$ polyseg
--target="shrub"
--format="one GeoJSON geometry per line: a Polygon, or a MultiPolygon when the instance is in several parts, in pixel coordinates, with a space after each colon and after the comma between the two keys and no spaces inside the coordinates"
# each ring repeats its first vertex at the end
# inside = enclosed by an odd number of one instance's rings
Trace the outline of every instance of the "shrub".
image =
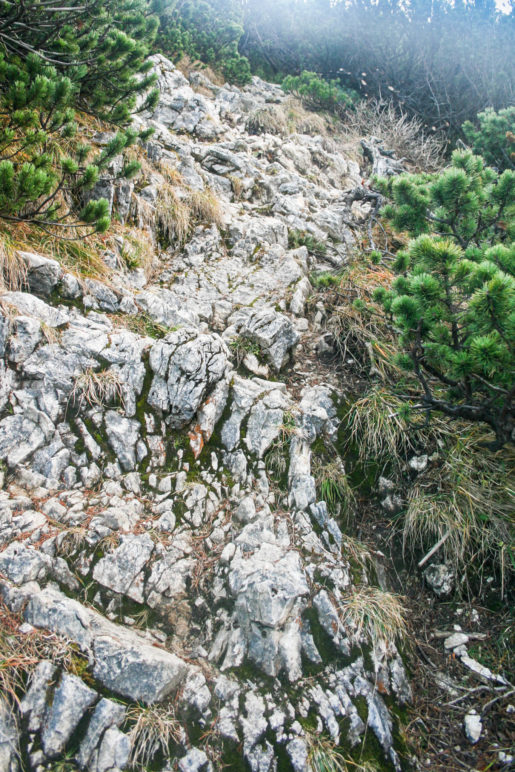
{"type": "MultiPolygon", "coordinates": [[[[64,7],[51,7],[33,0],[25,3],[3,3],[0,30],[0,117],[0,217],[10,222],[31,222],[47,228],[56,225],[71,229],[78,221],[90,226],[92,231],[104,232],[110,224],[108,205],[104,199],[90,200],[84,206],[85,192],[93,188],[102,169],[138,136],[134,130],[120,131],[97,157],[88,162],[91,152],[89,147],[76,140],[75,110],[79,108],[121,126],[127,124],[140,99],[139,110],[155,105],[157,91],[140,100],[156,78],[146,74],[151,64],[146,61],[148,45],[155,31],[155,19],[149,18],[144,0],[86,0],[83,4],[73,0],[64,7]]],[[[136,163],[128,163],[123,170],[123,176],[131,177],[139,168],[136,163]]]]}
{"type": "MultiPolygon", "coordinates": [[[[49,71],[51,66],[68,79],[76,105],[120,125],[126,123],[137,106],[138,98],[146,93],[157,77],[148,74],[151,64],[146,58],[157,30],[157,18],[149,14],[147,0],[69,0],[64,5],[43,3],[38,0],[26,0],[22,3],[2,3],[1,11],[0,40],[7,61],[23,68],[32,73],[35,58],[49,71]]],[[[139,104],[139,111],[156,103],[158,94],[153,90],[139,104]]]]}
{"type": "Polygon", "coordinates": [[[491,164],[501,171],[507,169],[515,169],[515,108],[514,106],[495,112],[492,107],[477,115],[478,128],[472,122],[468,121],[463,125],[463,132],[474,152],[481,155],[487,163],[491,164]]]}
{"type": "Polygon", "coordinates": [[[364,136],[378,137],[383,143],[386,149],[393,151],[397,159],[403,159],[421,171],[435,171],[443,165],[445,143],[442,138],[426,131],[420,118],[410,116],[401,107],[397,107],[390,101],[377,99],[360,101],[353,110],[347,112],[344,118],[344,131],[352,135],[356,144],[364,136]]]}
{"type": "Polygon", "coordinates": [[[240,3],[235,0],[184,0],[180,3],[170,3],[165,0],[154,0],[153,5],[158,14],[160,22],[158,45],[165,55],[178,62],[184,55],[193,60],[198,60],[219,70],[229,82],[244,86],[251,78],[249,60],[238,52],[238,45],[244,31],[242,23],[242,9],[240,3]]]}
{"type": "Polygon", "coordinates": [[[358,99],[356,92],[343,89],[337,80],[326,80],[320,77],[315,73],[304,70],[299,76],[288,75],[283,79],[282,86],[285,91],[293,94],[302,100],[307,107],[316,110],[322,109],[340,114],[344,110],[352,106],[358,99]]]}
{"type": "Polygon", "coordinates": [[[325,242],[319,241],[311,234],[305,231],[297,230],[288,230],[288,245],[290,249],[297,249],[298,247],[305,246],[310,254],[323,259],[326,255],[327,249],[325,242]]]}
{"type": "Polygon", "coordinates": [[[287,74],[297,75],[304,70],[318,73],[323,78],[337,78],[341,85],[355,89],[365,98],[381,99],[386,96],[405,113],[422,120],[427,129],[459,135],[464,120],[471,120],[489,105],[498,110],[513,103],[514,87],[513,26],[515,15],[512,8],[503,13],[493,0],[413,2],[407,3],[389,0],[354,0],[350,2],[333,2],[329,0],[285,2],[274,0],[247,0],[243,5],[245,33],[240,40],[239,51],[250,59],[253,71],[275,80],[287,74]]]}
{"type": "Polygon", "coordinates": [[[428,414],[435,409],[449,416],[484,422],[495,431],[497,446],[509,440],[515,427],[513,374],[515,369],[515,281],[514,277],[515,247],[511,240],[515,231],[515,173],[508,170],[500,174],[485,166],[481,157],[455,151],[451,167],[436,175],[403,175],[392,180],[380,182],[381,190],[393,197],[393,203],[384,208],[384,214],[398,228],[418,237],[397,254],[395,268],[399,274],[390,291],[379,287],[375,295],[395,322],[403,352],[398,359],[399,365],[414,373],[421,387],[421,406],[428,414]]]}

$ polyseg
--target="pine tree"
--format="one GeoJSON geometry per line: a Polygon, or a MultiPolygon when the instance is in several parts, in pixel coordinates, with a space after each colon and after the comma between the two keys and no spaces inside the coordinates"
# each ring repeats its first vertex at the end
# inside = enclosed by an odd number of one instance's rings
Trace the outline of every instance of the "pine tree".
{"type": "Polygon", "coordinates": [[[170,0],[153,0],[153,7],[160,19],[160,29],[157,44],[166,55],[178,62],[183,55],[200,60],[206,64],[216,66],[229,82],[243,85],[250,81],[251,75],[249,62],[246,57],[240,55],[238,45],[244,31],[242,24],[243,14],[240,0],[184,0],[177,2],[170,0]]]}
{"type": "MultiPolygon", "coordinates": [[[[158,28],[158,19],[149,13],[148,0],[69,0],[63,5],[45,0],[25,0],[21,2],[0,1],[0,42],[7,60],[22,63],[30,53],[37,54],[44,64],[55,67],[57,71],[70,79],[76,89],[77,105],[120,125],[127,121],[137,105],[138,96],[147,93],[156,77],[147,74],[152,64],[146,59],[158,28]]],[[[139,107],[140,111],[152,105],[157,97],[156,92],[150,92],[139,107]]]]}
{"type": "Polygon", "coordinates": [[[515,429],[515,243],[515,172],[508,170],[500,174],[484,165],[483,159],[468,152],[454,152],[450,167],[437,175],[405,175],[377,182],[380,189],[394,200],[382,212],[397,229],[419,237],[410,241],[408,247],[397,254],[395,268],[399,275],[390,290],[380,289],[374,294],[394,320],[403,350],[398,363],[414,373],[422,388],[421,401],[426,411],[438,410],[449,416],[484,422],[495,431],[497,446],[510,440],[515,429]]]}
{"type": "Polygon", "coordinates": [[[486,162],[496,167],[501,171],[505,169],[515,169],[515,107],[511,106],[496,113],[492,107],[477,115],[477,127],[468,120],[463,126],[463,132],[467,142],[471,145],[474,152],[481,155],[486,162]]]}
{"type": "MultiPolygon", "coordinates": [[[[27,0],[23,3],[0,3],[0,40],[5,52],[0,54],[0,217],[8,221],[27,221],[46,227],[58,225],[70,229],[80,220],[98,231],[105,231],[109,225],[108,206],[106,200],[92,201],[81,207],[84,192],[95,185],[100,170],[106,167],[114,156],[137,139],[137,134],[129,129],[122,129],[98,157],[92,157],[91,149],[77,140],[75,114],[77,107],[122,127],[127,124],[139,101],[139,109],[146,109],[156,102],[157,93],[148,91],[155,77],[146,75],[148,47],[155,32],[156,22],[147,18],[144,0],[119,0],[102,3],[98,0],[72,0],[63,7],[52,3],[27,0]]],[[[124,170],[127,175],[135,173],[134,164],[124,170]]]]}
{"type": "Polygon", "coordinates": [[[327,110],[340,115],[359,98],[357,93],[350,90],[344,90],[336,79],[326,80],[321,78],[314,72],[304,71],[298,76],[287,76],[283,79],[282,88],[287,92],[292,93],[303,101],[312,110],[327,110]]]}

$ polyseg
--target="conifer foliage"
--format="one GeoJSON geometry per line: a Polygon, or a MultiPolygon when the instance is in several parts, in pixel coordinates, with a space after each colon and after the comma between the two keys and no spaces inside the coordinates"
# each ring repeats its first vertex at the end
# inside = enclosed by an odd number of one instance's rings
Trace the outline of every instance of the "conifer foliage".
{"type": "Polygon", "coordinates": [[[426,411],[437,410],[449,416],[484,422],[494,430],[498,446],[510,439],[515,426],[515,244],[515,172],[507,170],[501,174],[486,166],[482,158],[471,153],[455,151],[449,167],[439,174],[405,175],[377,182],[381,191],[393,200],[382,212],[396,229],[417,237],[397,254],[395,268],[399,274],[390,291],[380,287],[375,296],[391,316],[398,331],[403,350],[398,363],[415,374],[421,386],[422,405],[426,411]]]}
{"type": "MultiPolygon", "coordinates": [[[[105,231],[110,224],[106,200],[90,201],[84,206],[84,192],[95,185],[99,174],[122,149],[136,140],[137,134],[131,130],[122,129],[98,157],[92,157],[90,148],[76,139],[76,109],[81,109],[121,127],[127,124],[133,111],[150,108],[157,98],[157,92],[149,91],[154,79],[148,72],[147,54],[156,30],[156,20],[148,16],[145,0],[71,0],[64,5],[46,1],[27,0],[23,2],[0,2],[0,217],[9,221],[28,221],[44,226],[62,225],[69,228],[79,221],[92,226],[92,230],[105,231]]],[[[125,170],[128,176],[136,171],[133,165],[125,170]]]]}
{"type": "Polygon", "coordinates": [[[472,147],[475,153],[482,155],[486,162],[493,165],[500,170],[509,169],[515,169],[515,107],[511,106],[496,112],[491,107],[477,115],[477,125],[468,120],[463,126],[463,134],[472,147]]]}

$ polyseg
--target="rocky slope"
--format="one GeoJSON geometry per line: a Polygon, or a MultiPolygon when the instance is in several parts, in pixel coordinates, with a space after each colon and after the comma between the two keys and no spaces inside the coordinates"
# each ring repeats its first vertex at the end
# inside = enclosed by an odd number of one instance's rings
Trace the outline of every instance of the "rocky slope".
{"type": "MultiPolygon", "coordinates": [[[[410,689],[395,642],[371,641],[342,614],[343,601],[374,574],[353,560],[339,522],[319,499],[311,467],[312,447],[318,444],[333,452],[342,397],[336,382],[329,382],[305,362],[323,342],[321,313],[306,315],[313,269],[342,265],[371,206],[358,164],[347,159],[335,141],[313,134],[251,133],[262,117],[284,109],[281,89],[256,79],[246,89],[213,86],[201,73],[186,78],[163,57],[154,57],[161,95],[155,114],[137,119],[156,130],[142,151],[143,171],[136,183],[117,180],[117,161],[96,190],[109,199],[117,219],[146,229],[150,271],[126,259],[132,248],[122,229],[117,252],[103,255],[112,273],[105,281],[75,276],[44,254],[22,253],[27,273],[22,291],[5,291],[0,298],[0,453],[3,485],[0,496],[0,595],[19,626],[11,634],[28,642],[46,640],[34,659],[30,685],[18,709],[0,700],[0,770],[82,769],[103,772],[133,768],[198,770],[219,768],[311,770],[316,737],[325,737],[349,759],[373,760],[377,768],[401,769],[395,738],[395,708],[409,700],[410,689]],[[168,753],[158,743],[144,759],[135,755],[133,706],[163,706],[176,722],[168,753]],[[178,247],[179,214],[196,201],[200,223],[178,247]],[[321,266],[305,246],[290,248],[292,232],[301,231],[326,246],[321,266]]],[[[99,133],[94,139],[101,146],[110,137],[99,133]]]]}

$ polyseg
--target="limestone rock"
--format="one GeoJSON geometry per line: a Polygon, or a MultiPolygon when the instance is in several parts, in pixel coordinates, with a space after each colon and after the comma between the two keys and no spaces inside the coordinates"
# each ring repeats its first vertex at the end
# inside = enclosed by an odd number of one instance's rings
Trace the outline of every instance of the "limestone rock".
{"type": "Polygon", "coordinates": [[[471,744],[476,744],[481,737],[483,727],[481,717],[477,714],[475,710],[471,710],[466,715],[464,719],[464,730],[467,738],[471,744]]]}
{"type": "Polygon", "coordinates": [[[37,666],[32,675],[29,688],[20,705],[20,711],[22,715],[27,721],[27,727],[30,732],[37,732],[41,727],[47,704],[50,688],[56,672],[56,667],[49,661],[43,659],[37,666]]]}
{"type": "Polygon", "coordinates": [[[129,762],[131,746],[130,743],[130,738],[115,726],[111,726],[106,731],[103,737],[95,764],[93,768],[94,772],[117,772],[126,768],[129,762]]]}
{"type": "Polygon", "coordinates": [[[166,416],[167,423],[173,428],[180,428],[189,423],[201,405],[228,370],[228,353],[225,345],[218,335],[199,334],[191,328],[185,328],[169,334],[155,344],[150,351],[150,367],[155,374],[148,397],[149,404],[163,412],[166,416]]]}
{"type": "Polygon", "coordinates": [[[18,728],[14,717],[8,704],[4,698],[0,696],[0,772],[18,772],[19,768],[18,735],[18,728]]]}
{"type": "Polygon", "coordinates": [[[115,411],[108,411],[105,416],[105,424],[107,436],[111,445],[122,468],[127,471],[133,470],[136,465],[136,445],[139,439],[140,427],[139,422],[133,419],[126,418],[115,411]]]}
{"type": "Polygon", "coordinates": [[[56,758],[62,754],[73,732],[79,723],[85,711],[91,706],[98,696],[96,692],[85,685],[81,679],[76,676],[64,673],[58,686],[53,696],[52,704],[48,709],[45,717],[41,735],[42,745],[45,755],[50,758],[56,758]]]}
{"type": "Polygon", "coordinates": [[[149,703],[160,702],[177,689],[184,679],[189,669],[185,662],[169,652],[142,642],[135,636],[124,632],[120,637],[98,635],[93,642],[93,651],[94,661],[93,674],[105,687],[116,693],[133,700],[149,703]]]}
{"type": "Polygon", "coordinates": [[[212,765],[204,751],[194,748],[187,752],[187,753],[178,763],[179,772],[211,772],[213,768],[212,765]]]}
{"type": "Polygon", "coordinates": [[[31,355],[42,338],[41,327],[40,321],[31,317],[19,316],[14,320],[12,328],[12,333],[9,339],[7,357],[9,361],[15,364],[19,364],[23,362],[31,355]]]}
{"type": "Polygon", "coordinates": [[[30,409],[21,414],[8,416],[0,422],[0,460],[5,460],[9,466],[14,467],[26,460],[52,436],[54,427],[49,418],[41,411],[30,409]]]}
{"type": "Polygon", "coordinates": [[[51,559],[46,555],[35,549],[26,546],[25,544],[17,542],[12,542],[0,555],[0,573],[3,574],[15,584],[21,585],[31,581],[39,581],[44,580],[50,571],[52,563],[51,559]]]}
{"type": "Polygon", "coordinates": [[[455,578],[453,570],[445,564],[432,564],[423,571],[423,575],[426,582],[435,594],[439,597],[444,598],[449,596],[453,590],[455,578]]]}
{"type": "Polygon", "coordinates": [[[288,317],[270,309],[241,309],[231,319],[232,325],[237,333],[258,344],[266,357],[277,372],[287,363],[291,350],[298,342],[299,336],[288,317]]]}
{"type": "Polygon", "coordinates": [[[173,654],[152,645],[139,633],[108,621],[97,612],[87,608],[52,588],[48,588],[32,596],[25,611],[25,619],[36,627],[44,628],[68,637],[79,645],[82,650],[90,654],[93,662],[93,673],[103,686],[118,694],[136,701],[141,700],[150,703],[161,701],[178,687],[189,671],[190,666],[173,654]]]}
{"type": "Polygon", "coordinates": [[[25,264],[27,269],[26,282],[31,292],[38,296],[49,297],[58,284],[63,272],[59,263],[38,254],[29,252],[19,251],[18,254],[25,264]]]}
{"type": "Polygon", "coordinates": [[[112,552],[105,555],[95,566],[92,577],[101,584],[121,594],[125,594],[138,602],[143,602],[143,596],[141,587],[136,580],[150,558],[154,549],[154,544],[150,536],[145,534],[136,536],[130,535],[122,536],[120,546],[112,552]]]}
{"type": "Polygon", "coordinates": [[[125,708],[121,704],[105,698],[102,698],[96,705],[88,725],[87,731],[81,743],[76,758],[77,763],[81,769],[87,770],[91,768],[91,761],[93,756],[107,729],[113,726],[119,726],[123,721],[125,714],[125,708]]]}

